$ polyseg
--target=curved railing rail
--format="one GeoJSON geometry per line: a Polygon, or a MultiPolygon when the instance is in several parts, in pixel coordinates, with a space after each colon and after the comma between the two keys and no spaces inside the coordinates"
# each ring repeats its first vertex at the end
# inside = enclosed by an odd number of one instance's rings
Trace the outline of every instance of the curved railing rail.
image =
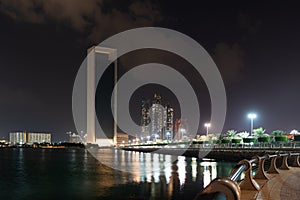
{"type": "Polygon", "coordinates": [[[249,160],[243,160],[239,162],[233,169],[229,177],[223,178],[217,178],[212,181],[203,191],[196,199],[205,199],[205,196],[211,196],[215,194],[214,198],[210,199],[220,199],[225,197],[228,199],[239,200],[241,197],[241,190],[251,190],[258,191],[261,189],[259,185],[254,179],[259,179],[270,180],[267,174],[276,174],[280,173],[277,169],[284,170],[289,170],[288,159],[292,159],[291,167],[300,167],[299,159],[300,153],[279,153],[272,155],[267,154],[262,156],[256,156],[249,160]],[[270,167],[266,172],[265,168],[265,160],[271,160],[270,167]],[[277,166],[277,159],[281,158],[282,160],[281,164],[279,168],[277,166]],[[253,165],[257,166],[257,170],[254,176],[253,174],[253,165]],[[241,176],[244,172],[244,177],[241,181],[241,176]]]}

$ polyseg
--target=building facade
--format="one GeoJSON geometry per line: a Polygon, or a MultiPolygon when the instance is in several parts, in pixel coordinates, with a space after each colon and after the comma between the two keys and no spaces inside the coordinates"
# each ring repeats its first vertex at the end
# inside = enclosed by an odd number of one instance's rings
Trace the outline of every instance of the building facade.
{"type": "Polygon", "coordinates": [[[154,141],[155,140],[172,140],[173,138],[173,119],[174,111],[172,107],[168,104],[165,106],[162,105],[161,96],[157,94],[154,94],[154,98],[150,107],[149,104],[144,101],[142,103],[142,107],[141,140],[144,141],[151,139],[150,140],[154,141]]]}
{"type": "Polygon", "coordinates": [[[165,127],[164,134],[164,138],[168,140],[172,140],[174,136],[173,132],[174,130],[173,124],[174,112],[173,108],[168,104],[167,104],[164,109],[164,123],[165,127]]]}
{"type": "Polygon", "coordinates": [[[9,135],[9,141],[10,145],[21,145],[26,144],[27,140],[26,136],[26,132],[10,132],[9,135]]]}
{"type": "Polygon", "coordinates": [[[142,103],[142,107],[141,112],[142,110],[141,125],[141,140],[142,142],[147,141],[150,136],[150,129],[149,125],[150,123],[149,106],[148,102],[147,102],[143,100],[142,103]]]}
{"type": "Polygon", "coordinates": [[[75,133],[71,133],[70,131],[69,136],[69,142],[72,143],[82,143],[82,141],[81,136],[75,133]]]}
{"type": "Polygon", "coordinates": [[[117,146],[119,146],[128,145],[129,141],[129,135],[125,133],[117,133],[117,146]]]}
{"type": "Polygon", "coordinates": [[[29,132],[27,135],[27,144],[42,143],[51,143],[51,134],[49,133],[41,133],[29,132]]]}
{"type": "Polygon", "coordinates": [[[10,132],[9,135],[9,141],[10,145],[22,145],[27,144],[31,145],[35,143],[51,143],[51,134],[49,133],[38,133],[30,132],[26,133],[25,131],[21,132],[10,132]]]}
{"type": "Polygon", "coordinates": [[[189,129],[187,119],[176,119],[175,122],[174,134],[174,138],[175,140],[179,140],[192,139],[189,133],[189,129]]]}
{"type": "Polygon", "coordinates": [[[163,139],[163,117],[163,113],[164,109],[162,105],[161,104],[161,96],[156,94],[155,93],[151,108],[150,109],[150,113],[149,111],[151,121],[150,132],[150,137],[154,139],[163,139]]]}

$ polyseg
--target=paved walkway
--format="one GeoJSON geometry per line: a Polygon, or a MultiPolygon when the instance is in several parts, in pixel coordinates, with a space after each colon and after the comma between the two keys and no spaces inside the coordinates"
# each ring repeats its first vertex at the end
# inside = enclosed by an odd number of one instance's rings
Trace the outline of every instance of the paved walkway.
{"type": "Polygon", "coordinates": [[[261,200],[299,200],[300,198],[300,168],[298,167],[290,167],[290,170],[279,170],[280,174],[268,174],[268,175],[270,179],[269,181],[263,180],[256,180],[257,183],[261,186],[261,190],[258,192],[253,191],[245,190],[242,191],[241,199],[246,200],[254,199],[261,200]]]}

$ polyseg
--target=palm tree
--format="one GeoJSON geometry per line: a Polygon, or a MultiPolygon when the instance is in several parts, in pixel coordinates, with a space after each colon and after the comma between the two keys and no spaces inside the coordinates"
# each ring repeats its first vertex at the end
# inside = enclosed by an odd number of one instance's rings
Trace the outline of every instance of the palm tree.
{"type": "Polygon", "coordinates": [[[253,132],[255,137],[262,137],[264,135],[265,131],[265,128],[264,130],[261,126],[260,128],[254,129],[253,132]]]}
{"type": "Polygon", "coordinates": [[[234,136],[237,132],[238,131],[232,130],[228,130],[226,133],[226,137],[230,137],[230,138],[234,136]]]}

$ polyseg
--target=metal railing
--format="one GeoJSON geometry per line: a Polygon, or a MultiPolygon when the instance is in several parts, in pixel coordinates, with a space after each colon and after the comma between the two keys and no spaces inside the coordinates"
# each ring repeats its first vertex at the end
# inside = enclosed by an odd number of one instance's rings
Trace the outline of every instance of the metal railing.
{"type": "Polygon", "coordinates": [[[196,199],[205,199],[205,196],[216,194],[213,199],[223,199],[225,198],[231,200],[237,200],[241,199],[241,190],[248,190],[259,191],[261,188],[259,184],[254,180],[258,179],[269,180],[268,174],[276,174],[280,173],[278,169],[283,170],[289,170],[288,160],[290,157],[293,161],[291,165],[293,167],[300,167],[299,159],[300,153],[280,153],[272,155],[267,154],[263,156],[256,156],[249,160],[241,160],[233,169],[229,177],[221,178],[217,178],[212,181],[203,191],[196,199]],[[269,170],[265,170],[265,160],[271,160],[269,170]],[[279,168],[277,168],[277,159],[282,158],[281,164],[279,168]],[[257,168],[255,175],[253,175],[253,166],[256,166],[257,168]],[[241,175],[244,174],[244,177],[241,181],[241,175]]]}

